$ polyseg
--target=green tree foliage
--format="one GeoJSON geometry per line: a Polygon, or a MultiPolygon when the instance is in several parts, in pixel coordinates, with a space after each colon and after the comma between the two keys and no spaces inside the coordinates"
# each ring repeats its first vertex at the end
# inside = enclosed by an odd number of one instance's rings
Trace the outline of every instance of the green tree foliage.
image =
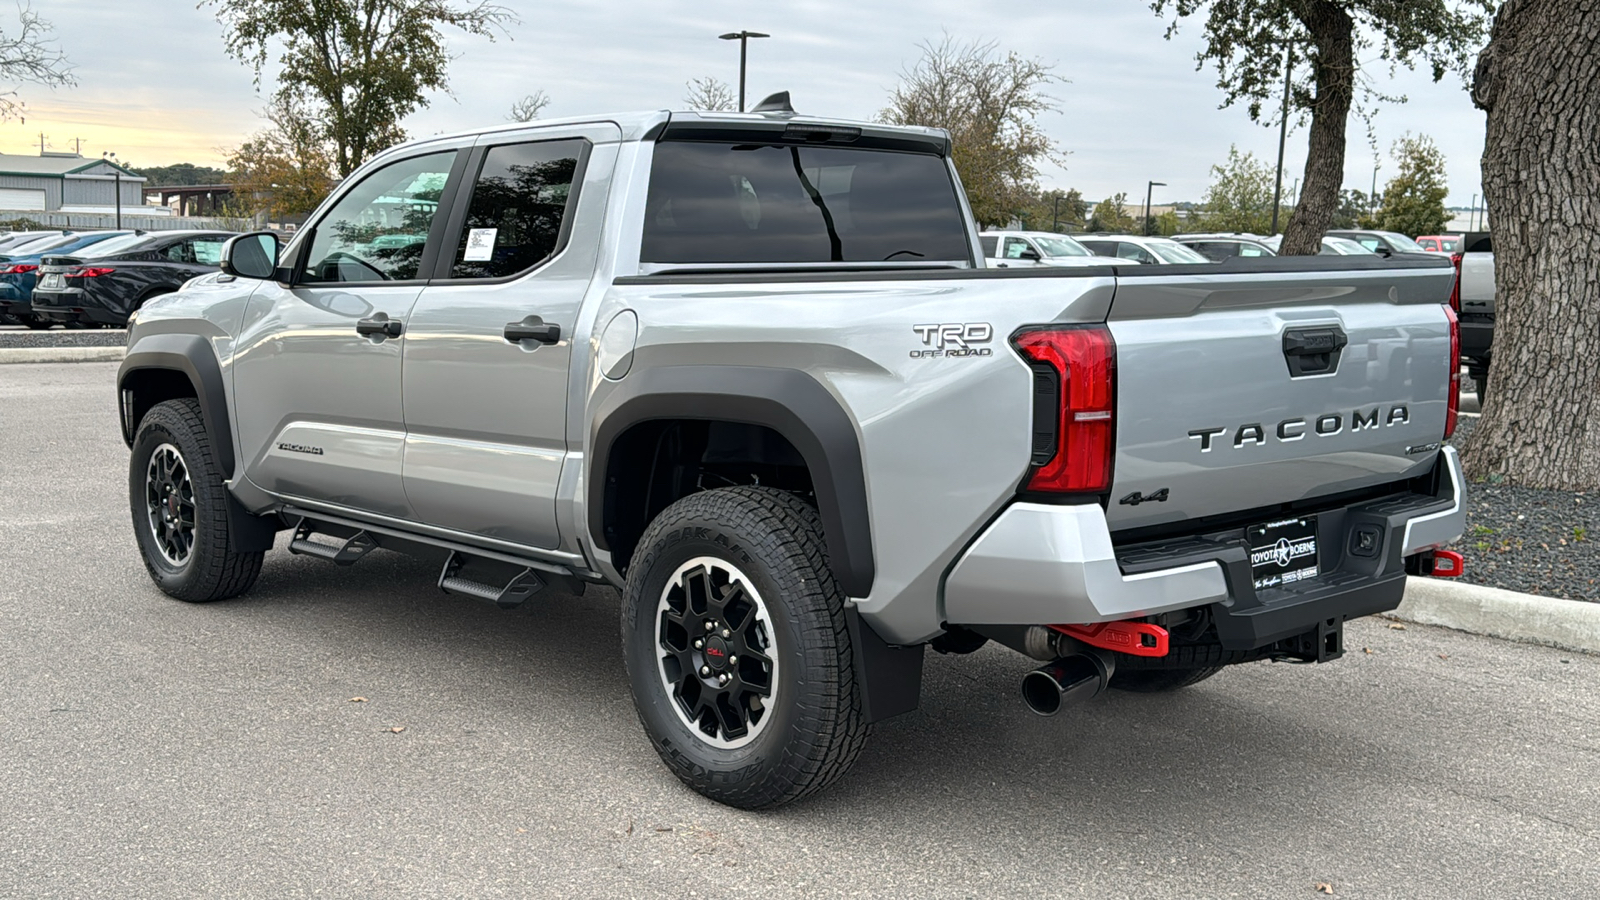
{"type": "Polygon", "coordinates": [[[1033,192],[1014,216],[1029,230],[1068,232],[1083,230],[1089,215],[1089,204],[1083,200],[1081,192],[1076,189],[1054,190],[1033,192]]]}
{"type": "Polygon", "coordinates": [[[1090,232],[1131,233],[1138,230],[1137,219],[1126,208],[1127,192],[1121,192],[1095,205],[1085,229],[1090,232]]]}
{"type": "Polygon", "coordinates": [[[1451,217],[1443,202],[1448,194],[1445,170],[1446,162],[1442,153],[1432,139],[1424,135],[1413,136],[1408,133],[1393,144],[1392,155],[1399,167],[1396,177],[1388,182],[1382,195],[1383,203],[1377,214],[1377,225],[1385,230],[1398,232],[1412,237],[1443,232],[1451,217]]]}
{"type": "Polygon", "coordinates": [[[203,0],[214,7],[225,29],[226,52],[253,68],[258,82],[273,50],[278,48],[281,70],[275,99],[289,101],[331,146],[335,170],[343,178],[378,151],[406,138],[400,121],[429,102],[424,92],[448,89],[448,54],[442,29],[451,28],[492,39],[514,18],[508,9],[482,0],[455,5],[447,0],[203,0]]]}
{"type": "Polygon", "coordinates": [[[993,42],[959,43],[947,35],[942,42],[922,44],[923,55],[914,67],[904,72],[880,118],[887,123],[945,128],[952,137],[952,157],[978,222],[985,226],[1005,226],[1037,191],[1035,184],[1039,164],[1053,157],[1057,147],[1037,123],[1039,115],[1057,109],[1056,102],[1043,91],[1048,84],[1061,81],[1044,62],[1010,53],[1002,55],[993,42]]]}
{"type": "Polygon", "coordinates": [[[1374,205],[1371,199],[1362,191],[1345,189],[1340,192],[1339,204],[1330,222],[1330,229],[1352,229],[1356,228],[1371,229],[1379,227],[1376,219],[1373,214],[1374,205]]]}
{"type": "Polygon", "coordinates": [[[1170,17],[1169,38],[1183,19],[1203,16],[1206,45],[1196,61],[1215,65],[1225,105],[1244,102],[1253,120],[1270,123],[1280,110],[1286,48],[1293,46],[1298,65],[1289,98],[1293,114],[1310,115],[1309,147],[1300,201],[1285,233],[1284,253],[1307,255],[1319,253],[1320,239],[1339,207],[1346,147],[1345,130],[1358,85],[1371,85],[1363,65],[1427,67],[1436,82],[1452,69],[1465,75],[1472,70],[1471,55],[1481,46],[1496,0],[1151,0],[1154,13],[1170,17]]]}
{"type": "Polygon", "coordinates": [[[1177,210],[1171,208],[1157,216],[1153,216],[1153,233],[1162,236],[1170,236],[1184,232],[1188,230],[1184,218],[1180,216],[1177,210]]]}
{"type": "Polygon", "coordinates": [[[247,213],[265,212],[269,217],[296,216],[311,212],[326,196],[336,182],[333,176],[333,154],[317,128],[287,97],[279,97],[267,112],[269,127],[255,134],[231,153],[228,160],[237,198],[247,213]]]}
{"type": "Polygon", "coordinates": [[[148,187],[228,184],[231,180],[228,172],[214,167],[200,166],[190,163],[178,163],[173,165],[141,167],[135,173],[144,176],[148,187]]]}
{"type": "Polygon", "coordinates": [[[1225,164],[1211,166],[1212,181],[1204,196],[1196,223],[1199,230],[1267,234],[1271,232],[1274,170],[1251,153],[1241,154],[1234,145],[1225,164]]]}
{"type": "MultiPolygon", "coordinates": [[[[76,83],[69,61],[52,38],[53,26],[29,6],[21,5],[18,10],[18,21],[16,29],[0,28],[0,84],[31,83],[51,88],[71,86],[76,83]]],[[[0,121],[22,116],[26,108],[14,89],[0,90],[0,121]]]]}

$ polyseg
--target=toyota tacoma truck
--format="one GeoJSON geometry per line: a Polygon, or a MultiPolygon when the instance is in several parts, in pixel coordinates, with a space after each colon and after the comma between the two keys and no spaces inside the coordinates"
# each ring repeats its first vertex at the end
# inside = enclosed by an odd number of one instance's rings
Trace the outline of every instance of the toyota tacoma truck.
{"type": "Polygon", "coordinates": [[[220,270],[139,309],[117,380],[133,528],[148,572],[162,591],[185,602],[219,601],[249,590],[281,531],[284,550],[352,566],[380,547],[434,558],[441,591],[510,608],[602,584],[620,591],[622,656],[642,728],[668,768],[695,791],[740,808],[772,807],[807,795],[840,778],[860,753],[870,724],[917,707],[925,649],[962,654],[993,640],[1045,663],[1021,679],[1025,704],[1045,715],[1113,688],[1156,692],[1190,685],[1229,665],[1264,659],[1326,662],[1342,655],[1345,622],[1396,607],[1408,572],[1446,574],[1463,519],[1463,474],[1449,438],[1456,418],[1454,271],[1447,259],[1271,258],[1191,265],[989,269],[942,131],[798,116],[779,95],[749,114],[668,112],[543,121],[423,140],[387,150],[344,181],[285,247],[268,231],[228,243],[220,270]]]}

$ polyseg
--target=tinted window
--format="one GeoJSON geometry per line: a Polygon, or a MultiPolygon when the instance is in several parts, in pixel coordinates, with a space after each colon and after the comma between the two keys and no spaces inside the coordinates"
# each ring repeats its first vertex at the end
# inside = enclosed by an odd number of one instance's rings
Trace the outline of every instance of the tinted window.
{"type": "Polygon", "coordinates": [[[498,278],[522,272],[549,258],[557,250],[572,191],[573,180],[586,142],[579,140],[563,140],[492,147],[487,153],[474,187],[465,225],[457,240],[451,278],[498,278]]]}
{"type": "Polygon", "coordinates": [[[1235,245],[1217,242],[1202,242],[1189,245],[1211,261],[1221,261],[1232,255],[1235,245]]]}
{"type": "Polygon", "coordinates": [[[995,258],[997,250],[998,240],[998,236],[986,235],[980,235],[980,243],[986,258],[995,258]]]}
{"type": "Polygon", "coordinates": [[[1158,260],[1151,254],[1136,244],[1125,242],[1118,242],[1116,252],[1118,257],[1137,261],[1143,264],[1157,264],[1158,260]]]}
{"type": "Polygon", "coordinates": [[[317,225],[303,280],[308,283],[404,280],[417,278],[420,260],[456,150],[396,162],[372,173],[341,198],[317,225]]]}
{"type": "Polygon", "coordinates": [[[1493,253],[1492,239],[1490,235],[1477,236],[1469,239],[1466,243],[1464,252],[1475,253],[1493,253]]]}
{"type": "Polygon", "coordinates": [[[647,263],[763,263],[968,261],[969,253],[964,216],[945,161],[937,156],[874,150],[807,146],[743,145],[666,141],[655,147],[640,258],[647,263]]]}

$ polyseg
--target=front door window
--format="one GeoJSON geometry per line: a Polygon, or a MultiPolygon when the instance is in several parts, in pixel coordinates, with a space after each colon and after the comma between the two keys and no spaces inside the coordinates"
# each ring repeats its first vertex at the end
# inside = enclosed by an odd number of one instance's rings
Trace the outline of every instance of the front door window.
{"type": "Polygon", "coordinates": [[[457,151],[453,150],[400,161],[379,169],[342,197],[316,227],[302,283],[392,282],[418,279],[421,259],[457,151]]]}

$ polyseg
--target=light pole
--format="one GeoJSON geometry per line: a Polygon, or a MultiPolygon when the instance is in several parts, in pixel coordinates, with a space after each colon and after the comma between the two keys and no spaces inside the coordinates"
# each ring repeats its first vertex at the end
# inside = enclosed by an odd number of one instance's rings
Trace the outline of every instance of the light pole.
{"type": "Polygon", "coordinates": [[[1053,217],[1052,232],[1059,232],[1059,205],[1061,196],[1058,190],[1053,197],[1053,217]]]}
{"type": "Polygon", "coordinates": [[[1285,82],[1282,110],[1282,120],[1280,124],[1280,142],[1278,153],[1271,224],[1272,235],[1278,234],[1279,210],[1281,203],[1281,187],[1283,170],[1293,62],[1293,48],[1291,43],[1286,49],[1285,82]]]}
{"type": "Polygon", "coordinates": [[[738,40],[740,44],[739,99],[739,112],[745,111],[747,54],[747,43],[750,38],[768,38],[769,34],[742,30],[737,32],[723,34],[718,37],[723,40],[738,40]]]}
{"type": "Polygon", "coordinates": [[[113,168],[115,188],[115,228],[121,231],[122,225],[120,194],[120,168],[116,162],[116,152],[104,152],[102,155],[104,160],[110,164],[113,168]]]}
{"type": "Polygon", "coordinates": [[[1147,185],[1147,196],[1144,211],[1143,234],[1147,236],[1151,235],[1151,225],[1150,212],[1154,186],[1168,186],[1164,183],[1150,181],[1147,185]]]}

